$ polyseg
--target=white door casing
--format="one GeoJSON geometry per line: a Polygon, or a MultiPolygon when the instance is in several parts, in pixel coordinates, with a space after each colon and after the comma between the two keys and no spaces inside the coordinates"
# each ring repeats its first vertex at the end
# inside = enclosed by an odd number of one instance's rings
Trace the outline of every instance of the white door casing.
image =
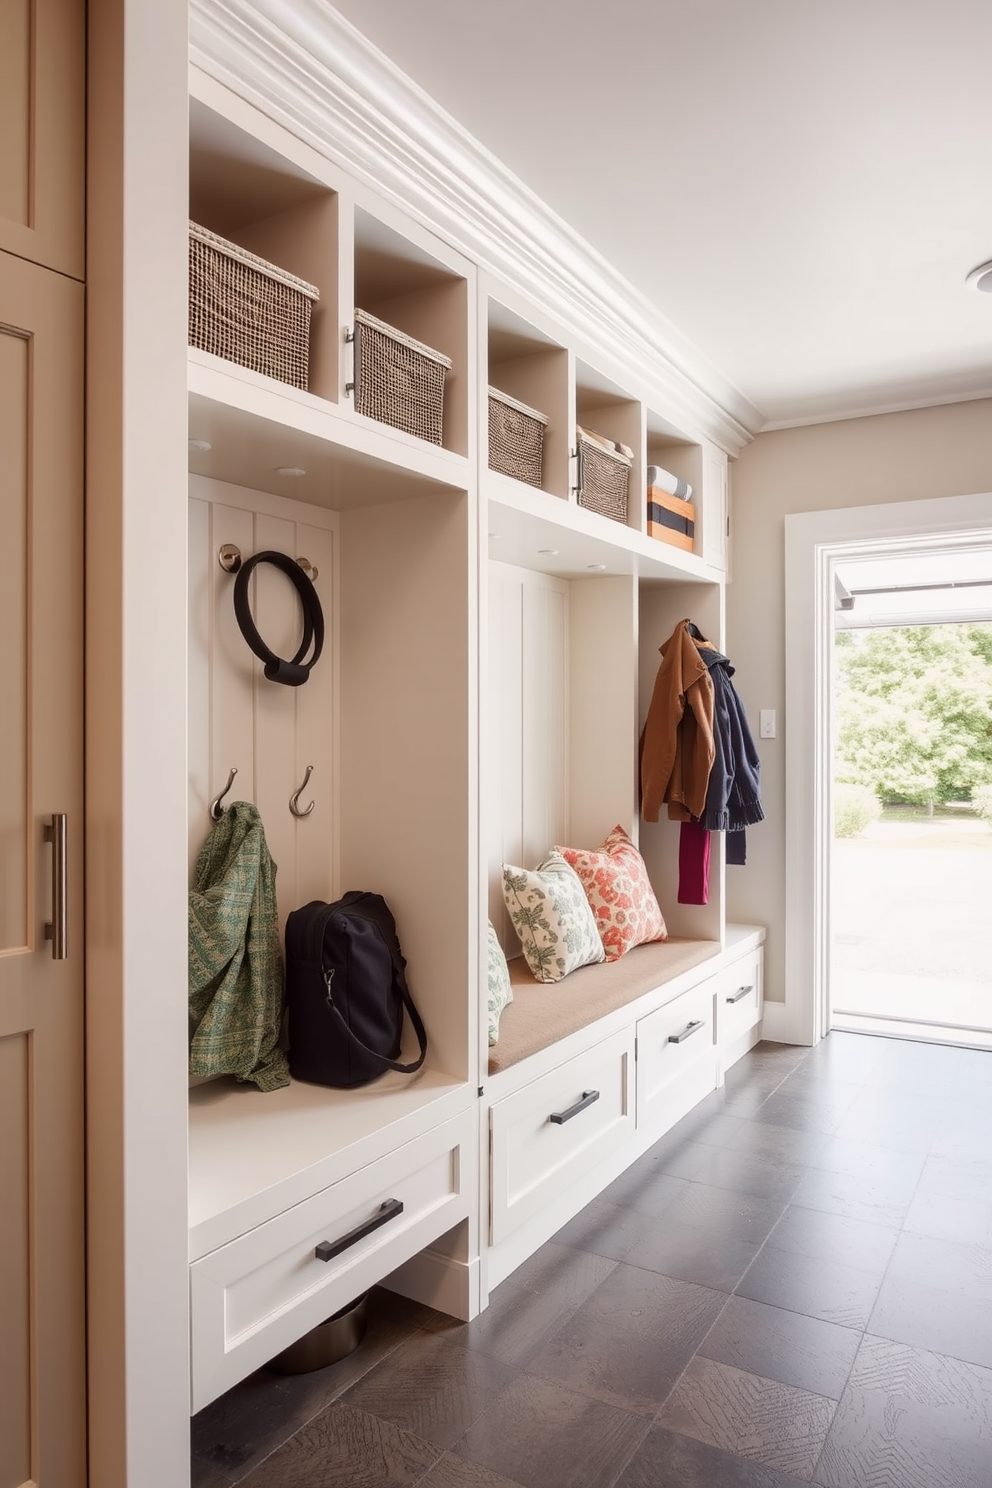
{"type": "Polygon", "coordinates": [[[786,711],[789,723],[786,735],[786,991],[784,1003],[765,1003],[765,1038],[814,1045],[829,1029],[829,856],[832,837],[832,618],[835,566],[839,560],[882,553],[892,556],[940,547],[987,545],[992,531],[992,493],[794,514],[785,516],[786,711]]]}

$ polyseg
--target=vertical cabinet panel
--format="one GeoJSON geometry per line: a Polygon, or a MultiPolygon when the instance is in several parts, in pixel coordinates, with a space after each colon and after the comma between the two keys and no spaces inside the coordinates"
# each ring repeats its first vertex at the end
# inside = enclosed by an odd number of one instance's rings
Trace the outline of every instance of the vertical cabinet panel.
{"type": "Polygon", "coordinates": [[[3,542],[0,546],[0,634],[4,635],[6,654],[3,706],[0,714],[0,952],[28,943],[27,909],[28,863],[27,771],[28,673],[27,633],[28,575],[27,571],[29,400],[29,340],[22,334],[0,327],[0,487],[3,491],[3,542]]]}
{"type": "Polygon", "coordinates": [[[0,1226],[0,1484],[38,1483],[41,1488],[76,1488],[85,1478],[83,1119],[82,775],[83,359],[83,289],[73,280],[0,251],[0,482],[4,525],[0,556],[0,620],[6,645],[0,737],[0,1183],[4,1210],[0,1226]],[[55,813],[65,813],[68,824],[65,898],[56,904],[51,845],[43,837],[55,813]],[[66,959],[55,960],[45,929],[65,908],[66,959]]]}
{"type": "Polygon", "coordinates": [[[81,279],[84,271],[85,5],[82,0],[3,0],[0,17],[0,249],[81,279]]]}
{"type": "Polygon", "coordinates": [[[0,1208],[0,1306],[0,1378],[5,1382],[0,1394],[0,1484],[19,1485],[31,1477],[31,1357],[30,1292],[24,1281],[30,1274],[30,1228],[26,1221],[30,1200],[30,1174],[28,1156],[31,1144],[29,1081],[29,1035],[0,1036],[0,1129],[4,1133],[0,1149],[0,1182],[5,1200],[0,1208]]]}
{"type": "Polygon", "coordinates": [[[500,868],[503,861],[534,868],[554,843],[567,840],[569,829],[569,586],[564,581],[494,562],[490,567],[489,671],[493,709],[486,741],[493,787],[490,797],[490,908],[496,925],[507,933],[502,942],[513,952],[517,948],[501,903],[500,868]]]}

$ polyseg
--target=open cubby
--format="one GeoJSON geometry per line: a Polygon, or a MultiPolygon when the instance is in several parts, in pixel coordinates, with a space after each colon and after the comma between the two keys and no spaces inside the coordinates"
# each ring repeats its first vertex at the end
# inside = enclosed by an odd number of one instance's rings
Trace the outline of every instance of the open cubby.
{"type": "Polygon", "coordinates": [[[336,403],[338,396],[338,198],[320,181],[196,99],[190,99],[190,148],[189,213],[192,220],[317,287],[320,297],[312,307],[310,329],[309,390],[318,396],[336,403]]]}
{"type": "MultiPolygon", "coordinates": [[[[647,431],[646,466],[657,465],[678,478],[687,482],[692,489],[692,500],[696,510],[693,552],[702,552],[703,453],[701,445],[686,439],[678,434],[673,425],[663,417],[648,409],[646,416],[647,431]]],[[[646,473],[641,493],[643,503],[646,499],[646,473]]]]}
{"type": "Polygon", "coordinates": [[[644,531],[642,504],[637,498],[643,486],[643,459],[644,437],[642,404],[625,390],[594,368],[577,359],[575,371],[575,422],[589,431],[625,445],[633,451],[633,463],[630,470],[627,489],[627,525],[638,531],[644,531]]]}
{"type": "Polygon", "coordinates": [[[562,346],[497,301],[490,299],[488,303],[488,348],[487,371],[488,384],[544,414],[549,420],[543,431],[542,490],[567,501],[569,493],[569,460],[568,353],[562,346]]]}
{"type": "Polygon", "coordinates": [[[425,248],[362,208],[356,208],[354,228],[354,305],[450,358],[452,365],[445,377],[442,446],[465,456],[468,452],[468,282],[425,248]]]}

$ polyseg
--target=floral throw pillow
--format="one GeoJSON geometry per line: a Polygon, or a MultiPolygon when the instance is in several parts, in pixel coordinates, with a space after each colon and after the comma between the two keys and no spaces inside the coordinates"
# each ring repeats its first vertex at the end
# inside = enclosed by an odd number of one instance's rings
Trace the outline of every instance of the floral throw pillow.
{"type": "Polygon", "coordinates": [[[503,895],[529,968],[536,980],[547,983],[558,981],[580,966],[605,960],[604,949],[582,883],[559,851],[553,850],[535,871],[503,864],[503,895]]]}
{"type": "Polygon", "coordinates": [[[557,849],[579,877],[596,920],[607,960],[615,960],[640,943],[667,940],[667,930],[642,857],[621,826],[616,825],[597,852],[563,847],[557,849]]]}
{"type": "Polygon", "coordinates": [[[511,983],[506,958],[493,925],[489,921],[488,928],[488,1042],[491,1047],[498,1042],[499,1021],[504,1007],[513,1000],[511,983]]]}

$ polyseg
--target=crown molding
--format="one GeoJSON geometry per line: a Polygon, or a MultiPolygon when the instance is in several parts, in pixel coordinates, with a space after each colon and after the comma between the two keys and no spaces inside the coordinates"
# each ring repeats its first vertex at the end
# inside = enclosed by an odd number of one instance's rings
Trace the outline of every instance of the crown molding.
{"type": "Polygon", "coordinates": [[[621,360],[671,417],[735,455],[765,423],[759,411],[699,355],[663,314],[498,160],[324,0],[190,0],[191,63],[450,242],[477,265],[546,310],[567,329],[608,349],[610,360],[621,360]]]}

